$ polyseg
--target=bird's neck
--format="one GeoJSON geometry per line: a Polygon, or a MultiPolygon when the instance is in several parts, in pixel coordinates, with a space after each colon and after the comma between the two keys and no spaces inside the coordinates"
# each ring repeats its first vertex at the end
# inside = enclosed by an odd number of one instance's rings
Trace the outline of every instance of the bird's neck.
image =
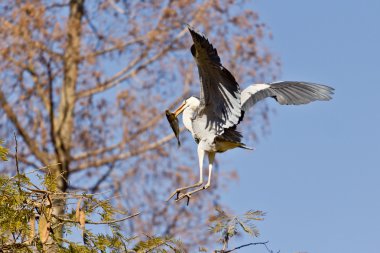
{"type": "Polygon", "coordinates": [[[183,123],[187,130],[190,131],[194,136],[192,125],[192,119],[195,112],[195,108],[189,107],[187,107],[183,112],[183,123]]]}

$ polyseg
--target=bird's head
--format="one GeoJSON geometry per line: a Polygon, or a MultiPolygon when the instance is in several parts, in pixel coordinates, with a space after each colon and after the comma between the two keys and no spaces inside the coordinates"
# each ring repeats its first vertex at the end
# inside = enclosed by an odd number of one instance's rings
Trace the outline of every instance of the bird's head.
{"type": "Polygon", "coordinates": [[[176,109],[174,113],[175,117],[176,117],[180,114],[187,108],[189,108],[189,107],[194,109],[199,106],[200,102],[199,99],[193,96],[187,99],[176,109]]]}

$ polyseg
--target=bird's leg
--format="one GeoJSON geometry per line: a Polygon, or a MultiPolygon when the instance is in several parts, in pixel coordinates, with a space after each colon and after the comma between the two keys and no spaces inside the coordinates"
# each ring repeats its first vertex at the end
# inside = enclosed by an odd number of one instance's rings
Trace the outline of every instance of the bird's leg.
{"type": "Polygon", "coordinates": [[[191,195],[198,192],[206,189],[210,187],[211,183],[212,169],[215,156],[215,152],[210,152],[208,153],[209,167],[209,172],[208,181],[206,185],[184,194],[181,194],[177,200],[178,201],[186,197],[187,199],[187,204],[189,204],[189,201],[191,197],[191,195]]]}
{"type": "Polygon", "coordinates": [[[180,192],[184,190],[186,190],[192,188],[201,186],[203,183],[203,163],[205,151],[203,149],[202,150],[198,144],[198,150],[199,166],[199,170],[200,178],[198,182],[198,183],[188,186],[176,189],[169,197],[167,200],[168,202],[176,193],[177,195],[176,201],[177,200],[178,200],[180,192]]]}
{"type": "Polygon", "coordinates": [[[206,185],[205,184],[205,189],[209,188],[211,184],[212,169],[215,156],[215,152],[209,153],[208,154],[209,166],[209,170],[208,181],[206,185]]]}

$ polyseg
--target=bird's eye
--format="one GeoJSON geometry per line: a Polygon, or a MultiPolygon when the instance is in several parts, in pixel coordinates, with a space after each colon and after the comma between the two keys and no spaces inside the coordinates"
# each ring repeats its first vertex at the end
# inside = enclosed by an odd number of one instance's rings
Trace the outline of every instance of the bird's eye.
{"type": "Polygon", "coordinates": [[[196,52],[195,45],[192,45],[191,48],[191,52],[194,58],[195,56],[196,58],[196,52]]]}

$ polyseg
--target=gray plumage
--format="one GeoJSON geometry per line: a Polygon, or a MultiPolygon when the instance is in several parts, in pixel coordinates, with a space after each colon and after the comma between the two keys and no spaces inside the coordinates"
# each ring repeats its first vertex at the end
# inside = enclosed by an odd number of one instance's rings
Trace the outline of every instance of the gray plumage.
{"type": "Polygon", "coordinates": [[[317,100],[324,101],[330,100],[333,93],[334,89],[328,86],[308,82],[286,81],[281,81],[268,84],[260,84],[252,85],[248,87],[242,91],[242,110],[246,111],[255,104],[259,101],[268,97],[274,98],[279,104],[284,105],[295,105],[306,104],[317,100]]]}
{"type": "MultiPolygon", "coordinates": [[[[211,175],[215,153],[218,152],[224,152],[237,147],[250,149],[241,142],[242,136],[236,129],[237,126],[243,118],[245,113],[259,101],[269,97],[273,98],[283,105],[295,105],[306,104],[317,100],[324,101],[330,100],[334,89],[330,87],[323,85],[305,82],[285,81],[266,84],[257,84],[249,86],[241,92],[239,85],[233,76],[227,69],[222,66],[221,62],[216,50],[206,37],[198,33],[193,29],[189,27],[190,32],[194,43],[191,47],[191,52],[197,64],[201,86],[200,99],[193,97],[186,99],[178,109],[172,114],[168,114],[176,117],[183,112],[183,122],[185,126],[192,135],[198,145],[197,149],[200,169],[200,178],[198,183],[188,186],[176,189],[170,196],[168,200],[177,194],[177,201],[185,197],[189,200],[192,194],[207,189],[211,183],[211,175]],[[208,155],[209,165],[209,175],[207,183],[203,186],[203,160],[205,155],[208,155]],[[184,191],[194,187],[199,187],[194,190],[184,193],[184,191]]],[[[169,122],[173,125],[174,119],[168,117],[169,122]]],[[[176,132],[175,127],[172,131],[176,132]]]]}
{"type": "Polygon", "coordinates": [[[222,65],[216,49],[212,45],[205,36],[199,34],[189,27],[189,30],[194,43],[191,47],[191,52],[197,65],[201,84],[200,101],[200,105],[198,109],[197,117],[207,120],[206,124],[202,124],[202,127],[215,130],[217,134],[222,134],[225,129],[234,126],[238,122],[241,115],[240,87],[231,73],[222,65]]]}

